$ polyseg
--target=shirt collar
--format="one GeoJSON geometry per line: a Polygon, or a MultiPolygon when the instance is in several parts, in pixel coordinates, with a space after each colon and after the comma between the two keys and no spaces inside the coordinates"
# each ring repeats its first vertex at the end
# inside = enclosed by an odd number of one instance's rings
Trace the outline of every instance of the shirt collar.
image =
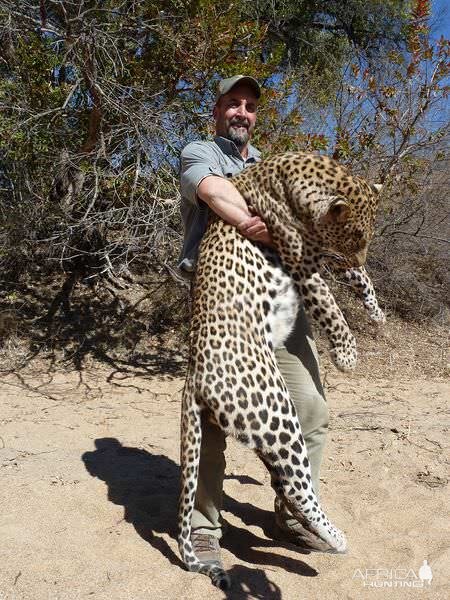
{"type": "Polygon", "coordinates": [[[255,147],[248,143],[248,155],[247,159],[243,158],[234,142],[225,138],[221,136],[216,136],[214,139],[215,142],[225,154],[237,156],[242,160],[253,160],[253,161],[259,158],[261,154],[255,147]]]}

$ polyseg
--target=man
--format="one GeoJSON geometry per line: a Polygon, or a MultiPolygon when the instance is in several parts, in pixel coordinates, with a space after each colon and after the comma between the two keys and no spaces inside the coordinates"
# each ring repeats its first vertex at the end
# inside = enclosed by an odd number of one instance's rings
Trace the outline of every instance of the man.
{"type": "MultiPolygon", "coordinates": [[[[181,155],[181,186],[182,198],[181,211],[185,228],[185,238],[181,258],[180,268],[188,276],[194,272],[200,241],[206,229],[209,209],[213,211],[226,221],[237,227],[244,236],[256,242],[271,245],[271,235],[260,216],[252,215],[243,198],[228,178],[260,160],[260,152],[250,144],[256,121],[257,107],[261,92],[259,85],[252,77],[238,75],[220,81],[213,113],[216,127],[215,140],[194,142],[185,147],[181,155]]],[[[319,471],[328,424],[328,412],[320,379],[316,349],[302,307],[293,332],[283,347],[275,350],[277,362],[297,410],[311,465],[313,484],[317,494],[319,486],[319,471]]],[[[192,544],[201,562],[221,563],[219,540],[223,534],[220,514],[225,465],[224,452],[226,445],[224,431],[209,422],[207,414],[202,415],[202,441],[197,492],[192,522],[192,544]]],[[[307,532],[276,497],[275,504],[276,537],[292,542],[305,549],[320,551],[328,550],[328,546],[307,532]]]]}

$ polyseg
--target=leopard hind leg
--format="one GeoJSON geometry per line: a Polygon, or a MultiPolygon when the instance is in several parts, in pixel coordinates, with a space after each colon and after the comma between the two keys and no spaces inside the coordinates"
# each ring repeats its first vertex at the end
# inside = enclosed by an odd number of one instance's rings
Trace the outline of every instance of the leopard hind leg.
{"type": "Polygon", "coordinates": [[[295,416],[290,422],[294,423],[295,435],[292,428],[279,432],[279,437],[283,438],[283,443],[276,443],[274,437],[269,439],[272,445],[259,447],[256,452],[268,469],[272,477],[272,484],[276,493],[295,518],[312,534],[328,544],[330,553],[345,553],[347,545],[345,535],[331,523],[321,508],[312,486],[310,466],[303,437],[299,431],[299,427],[295,427],[295,416]]]}
{"type": "Polygon", "coordinates": [[[179,531],[178,544],[181,557],[188,570],[208,575],[215,586],[223,590],[228,590],[230,586],[230,577],[220,565],[202,563],[197,557],[194,551],[191,540],[191,523],[194,506],[198,480],[198,475],[202,434],[201,429],[201,407],[188,380],[184,390],[182,404],[180,461],[181,465],[181,486],[178,513],[178,525],[179,531]]]}
{"type": "Polygon", "coordinates": [[[258,410],[250,410],[247,393],[241,386],[234,394],[228,391],[227,396],[236,398],[238,407],[227,413],[219,403],[212,401],[209,406],[216,422],[227,434],[232,436],[249,448],[255,450],[273,476],[275,491],[295,517],[305,526],[312,535],[326,543],[330,548],[329,552],[344,553],[346,549],[345,535],[331,523],[321,508],[312,486],[310,466],[297,415],[287,393],[280,393],[278,408],[274,410],[274,395],[270,393],[265,395],[261,394],[258,400],[258,410]]]}

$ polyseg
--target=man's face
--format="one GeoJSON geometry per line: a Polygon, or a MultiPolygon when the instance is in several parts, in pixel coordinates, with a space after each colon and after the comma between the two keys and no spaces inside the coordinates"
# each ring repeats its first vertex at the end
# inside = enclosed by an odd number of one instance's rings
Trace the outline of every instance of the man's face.
{"type": "Polygon", "coordinates": [[[216,134],[226,138],[234,142],[239,150],[245,147],[251,137],[256,121],[257,99],[252,88],[246,85],[236,85],[227,93],[221,96],[214,109],[213,115],[216,122],[216,134]]]}

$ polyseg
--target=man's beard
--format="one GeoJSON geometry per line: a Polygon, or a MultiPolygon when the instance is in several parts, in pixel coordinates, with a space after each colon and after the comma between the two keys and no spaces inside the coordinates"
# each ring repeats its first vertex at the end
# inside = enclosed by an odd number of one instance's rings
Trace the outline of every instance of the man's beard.
{"type": "Polygon", "coordinates": [[[232,119],[229,124],[227,128],[227,138],[234,143],[239,150],[245,147],[249,140],[251,131],[249,121],[243,121],[236,119],[232,119]],[[243,126],[238,129],[235,128],[235,126],[243,126]]]}

